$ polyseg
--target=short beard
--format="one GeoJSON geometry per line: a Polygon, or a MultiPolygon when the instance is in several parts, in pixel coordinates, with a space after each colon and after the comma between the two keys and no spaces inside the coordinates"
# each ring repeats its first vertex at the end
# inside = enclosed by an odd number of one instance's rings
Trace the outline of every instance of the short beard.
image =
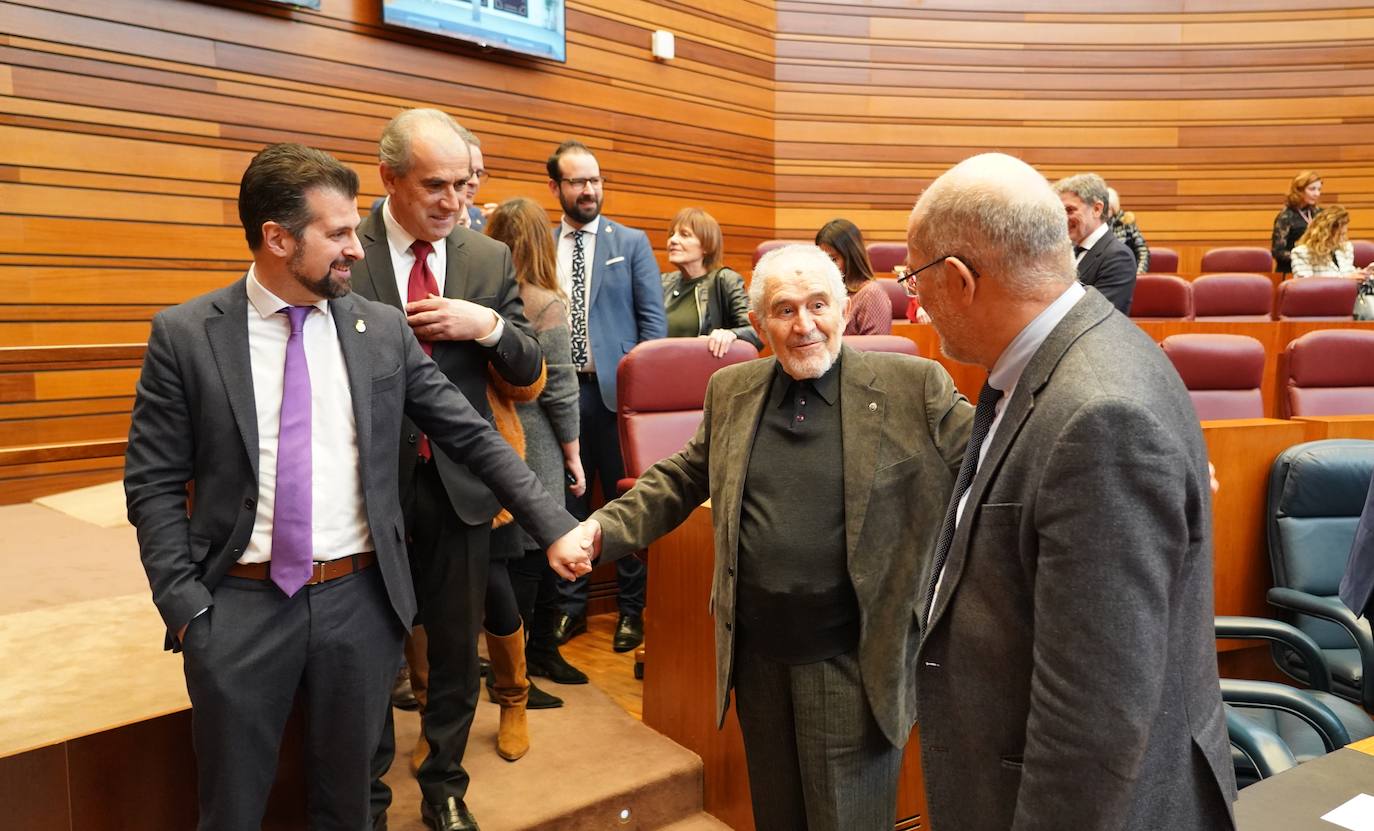
{"type": "Polygon", "coordinates": [[[565,200],[560,193],[560,202],[565,214],[570,218],[579,223],[585,224],[597,218],[600,212],[603,197],[593,195],[593,206],[589,209],[583,209],[578,204],[581,194],[571,200],[565,200]]]}
{"type": "Polygon", "coordinates": [[[350,293],[352,287],[348,282],[331,279],[332,269],[336,266],[343,267],[352,265],[352,258],[341,258],[330,265],[323,276],[313,279],[303,271],[301,264],[305,254],[305,247],[302,243],[296,249],[286,265],[293,278],[301,285],[316,296],[326,299],[337,299],[350,293]]]}

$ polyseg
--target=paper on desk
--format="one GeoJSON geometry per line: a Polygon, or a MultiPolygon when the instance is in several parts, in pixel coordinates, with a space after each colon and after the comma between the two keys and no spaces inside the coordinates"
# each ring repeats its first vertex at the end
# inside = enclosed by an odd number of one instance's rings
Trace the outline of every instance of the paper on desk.
{"type": "Polygon", "coordinates": [[[1374,831],[1374,796],[1361,793],[1321,817],[1322,820],[1352,831],[1374,831]]]}

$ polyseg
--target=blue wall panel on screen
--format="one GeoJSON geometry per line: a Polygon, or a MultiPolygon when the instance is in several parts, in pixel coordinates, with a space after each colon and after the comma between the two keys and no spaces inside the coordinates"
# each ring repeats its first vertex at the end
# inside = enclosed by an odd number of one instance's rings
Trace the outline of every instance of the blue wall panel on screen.
{"type": "Polygon", "coordinates": [[[494,48],[503,49],[562,62],[566,60],[565,39],[564,0],[383,0],[383,22],[467,41],[494,48]]]}

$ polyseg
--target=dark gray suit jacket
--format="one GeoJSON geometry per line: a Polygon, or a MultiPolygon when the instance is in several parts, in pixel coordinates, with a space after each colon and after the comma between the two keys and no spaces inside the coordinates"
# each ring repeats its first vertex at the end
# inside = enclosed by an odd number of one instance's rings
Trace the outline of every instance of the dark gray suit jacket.
{"type": "MultiPolygon", "coordinates": [[[[156,314],[135,399],[125,465],[125,486],[129,519],[135,527],[154,600],[168,628],[167,648],[174,646],[174,633],[212,601],[211,592],[242,553],[252,533],[258,494],[258,435],[247,326],[248,304],[244,280],[156,314]],[[193,508],[187,515],[187,482],[194,484],[193,508]]],[[[347,369],[358,444],[338,451],[358,455],[368,524],[392,607],[403,627],[412,626],[416,606],[405,548],[395,452],[403,416],[411,418],[429,434],[434,445],[472,469],[543,545],[572,529],[576,522],[545,492],[529,468],[422,351],[400,311],[350,294],[329,303],[347,369]]]]}
{"type": "Polygon", "coordinates": [[[1123,314],[1129,313],[1137,276],[1137,264],[1134,253],[1109,230],[1084,255],[1078,265],[1079,281],[1085,285],[1094,287],[1104,296],[1123,314]]]}
{"type": "MultiPolygon", "coordinates": [[[[904,746],[916,717],[913,663],[919,634],[913,608],[920,598],[919,581],[946,506],[971,428],[972,409],[941,366],[930,360],[889,353],[859,352],[844,346],[840,368],[846,543],[849,575],[859,602],[861,617],[859,660],[865,693],[879,727],[894,746],[904,746]]],[[[741,507],[754,439],[777,361],[772,357],[721,368],[709,382],[702,425],[684,449],[640,475],[633,489],[592,515],[603,527],[603,559],[613,559],[640,548],[676,527],[709,496],[714,520],[714,577],[710,605],[715,621],[717,705],[722,723],[728,705],[734,653],[735,586],[741,507]]]]}
{"type": "Polygon", "coordinates": [[[938,827],[972,831],[1228,829],[1235,785],[1218,684],[1213,622],[1211,507],[1206,447],[1188,394],[1159,347],[1101,296],[1089,291],[1052,332],[1025,368],[970,489],[917,661],[921,756],[930,811],[938,827]]]}
{"type": "MultiPolygon", "coordinates": [[[[490,418],[491,410],[486,396],[488,364],[514,386],[526,386],[537,380],[542,366],[542,353],[525,317],[509,250],[504,244],[459,226],[446,238],[446,272],[443,291],[444,297],[467,300],[493,309],[506,320],[502,336],[494,347],[485,347],[474,341],[433,341],[432,359],[482,416],[490,418]]],[[[353,289],[363,297],[404,310],[404,299],[399,295],[380,205],[356,229],[364,249],[364,258],[352,264],[353,289]]],[[[433,458],[455,514],[467,525],[488,524],[501,508],[493,494],[472,471],[438,448],[433,458]]],[[[419,430],[407,419],[400,433],[400,479],[404,504],[409,504],[408,491],[413,485],[412,471],[417,461],[416,445],[419,430]]]]}
{"type": "Polygon", "coordinates": [[[1339,589],[1339,596],[1343,603],[1357,615],[1374,618],[1374,483],[1371,483],[1357,529],[1347,565],[1339,589]]]}

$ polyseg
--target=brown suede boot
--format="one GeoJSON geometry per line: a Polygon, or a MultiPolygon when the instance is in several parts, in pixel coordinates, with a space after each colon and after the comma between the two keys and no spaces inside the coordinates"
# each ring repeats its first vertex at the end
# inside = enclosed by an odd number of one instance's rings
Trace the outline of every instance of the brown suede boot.
{"type": "Polygon", "coordinates": [[[500,708],[500,716],[497,748],[500,756],[509,761],[516,761],[528,753],[529,743],[526,715],[526,708],[529,692],[529,682],[526,674],[523,627],[506,636],[498,636],[485,630],[494,683],[493,689],[500,708]]]}

